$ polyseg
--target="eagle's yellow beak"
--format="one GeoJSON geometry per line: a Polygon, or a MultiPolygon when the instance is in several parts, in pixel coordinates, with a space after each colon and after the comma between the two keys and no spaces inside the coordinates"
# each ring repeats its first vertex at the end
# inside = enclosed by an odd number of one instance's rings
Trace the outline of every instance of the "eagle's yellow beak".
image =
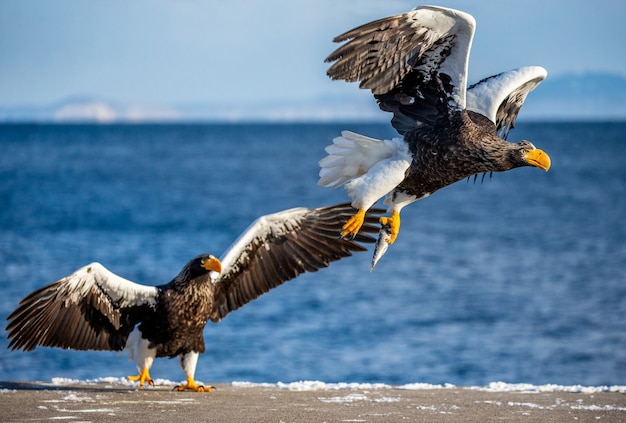
{"type": "Polygon", "coordinates": [[[538,167],[546,171],[550,170],[551,165],[551,161],[549,156],[542,150],[538,149],[534,149],[527,152],[524,158],[526,162],[530,165],[538,167]]]}
{"type": "Polygon", "coordinates": [[[212,257],[208,259],[203,259],[201,265],[207,270],[211,271],[215,271],[219,273],[221,273],[222,269],[221,263],[217,258],[213,257],[212,257]]]}

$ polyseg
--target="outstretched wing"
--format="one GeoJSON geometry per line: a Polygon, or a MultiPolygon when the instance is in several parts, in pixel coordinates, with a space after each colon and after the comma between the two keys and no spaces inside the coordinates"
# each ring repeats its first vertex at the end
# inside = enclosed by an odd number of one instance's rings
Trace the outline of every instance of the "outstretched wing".
{"type": "Polygon", "coordinates": [[[467,91],[467,109],[485,116],[495,125],[500,137],[506,138],[510,129],[514,127],[516,118],[528,94],[546,78],[548,72],[541,66],[530,66],[516,69],[486,78],[469,87],[467,91]]]}
{"type": "Polygon", "coordinates": [[[156,304],[157,288],[138,284],[125,279],[112,273],[99,263],[92,263],[57,281],[28,294],[20,303],[17,309],[8,316],[9,348],[29,351],[38,346],[69,348],[79,350],[123,350],[128,335],[132,330],[142,312],[156,304]]]}
{"type": "Polygon", "coordinates": [[[222,272],[215,282],[213,321],[219,321],[231,311],[235,310],[275,287],[305,272],[313,272],[328,266],[332,262],[367,249],[358,243],[373,243],[375,239],[363,233],[374,233],[378,231],[377,224],[382,210],[373,209],[368,213],[360,234],[351,242],[338,236],[343,225],[355,212],[349,203],[327,207],[314,209],[296,208],[261,217],[254,222],[225,253],[221,259],[222,265],[222,272]]]}
{"type": "Polygon", "coordinates": [[[465,109],[465,95],[468,60],[475,27],[475,20],[471,15],[451,9],[431,6],[424,6],[406,13],[374,21],[351,30],[335,38],[335,42],[348,41],[328,56],[326,62],[335,62],[326,73],[333,79],[342,79],[348,82],[360,81],[360,87],[370,89],[375,96],[381,109],[394,113],[392,124],[400,134],[404,134],[424,123],[433,122],[447,113],[450,107],[454,109],[465,109]]]}

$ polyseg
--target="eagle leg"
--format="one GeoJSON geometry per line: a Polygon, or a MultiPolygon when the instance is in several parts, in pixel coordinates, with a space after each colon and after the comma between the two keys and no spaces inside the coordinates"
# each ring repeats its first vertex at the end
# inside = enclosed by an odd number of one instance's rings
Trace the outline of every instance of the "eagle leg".
{"type": "Polygon", "coordinates": [[[149,374],[149,370],[148,367],[144,367],[142,371],[138,375],[134,376],[128,376],[128,380],[131,381],[139,381],[139,388],[142,389],[145,382],[146,382],[153,387],[154,383],[149,374]]]}
{"type": "Polygon", "coordinates": [[[202,385],[198,385],[192,377],[187,377],[187,381],[186,385],[179,385],[174,388],[176,390],[180,391],[191,390],[197,392],[211,392],[216,387],[210,386],[211,387],[206,387],[202,385]]]}
{"type": "Polygon", "coordinates": [[[354,214],[342,228],[341,236],[346,239],[351,240],[357,235],[364,221],[366,210],[364,209],[359,209],[356,214],[354,214]]]}
{"type": "Polygon", "coordinates": [[[387,241],[390,245],[394,243],[399,233],[400,225],[400,216],[399,212],[394,210],[390,217],[381,217],[380,222],[383,226],[387,228],[389,232],[389,238],[387,241]]]}

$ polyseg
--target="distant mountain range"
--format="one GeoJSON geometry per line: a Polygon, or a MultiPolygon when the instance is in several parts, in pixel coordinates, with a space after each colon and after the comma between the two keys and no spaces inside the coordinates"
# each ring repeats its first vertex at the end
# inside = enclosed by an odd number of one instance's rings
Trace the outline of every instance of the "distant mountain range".
{"type": "MultiPolygon", "coordinates": [[[[376,121],[385,122],[389,120],[389,115],[380,112],[371,96],[364,93],[353,98],[319,98],[287,103],[276,102],[268,104],[210,104],[167,106],[159,106],[121,103],[97,97],[88,96],[72,97],[44,107],[0,107],[0,122],[40,122],[113,123],[117,122],[136,123],[146,122],[259,121],[376,121]]],[[[549,77],[534,91],[529,95],[520,115],[520,120],[626,120],[626,76],[606,73],[586,73],[549,77]]]]}
{"type": "Polygon", "coordinates": [[[597,120],[609,119],[614,120],[621,120],[626,119],[626,76],[604,73],[587,73],[576,75],[550,76],[534,91],[528,96],[520,117],[537,119],[542,118],[572,120],[584,119],[597,120]]]}
{"type": "Polygon", "coordinates": [[[79,123],[86,122],[102,123],[133,122],[177,120],[180,116],[174,109],[141,105],[120,103],[93,96],[76,96],[45,106],[0,107],[0,122],[75,122],[79,123]]]}

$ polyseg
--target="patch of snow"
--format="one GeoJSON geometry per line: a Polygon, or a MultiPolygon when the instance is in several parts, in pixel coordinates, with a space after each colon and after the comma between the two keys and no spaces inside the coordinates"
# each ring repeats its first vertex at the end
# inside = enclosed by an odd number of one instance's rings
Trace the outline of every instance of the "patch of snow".
{"type": "Polygon", "coordinates": [[[256,383],[235,381],[231,384],[236,387],[267,387],[295,391],[306,391],[329,390],[352,390],[359,389],[363,390],[372,389],[389,389],[393,387],[390,385],[379,383],[347,383],[343,382],[335,383],[327,383],[319,381],[301,381],[286,383],[281,382],[273,383],[256,383]]]}
{"type": "Polygon", "coordinates": [[[574,405],[569,408],[577,410],[602,411],[626,411],[626,407],[620,407],[612,405],[574,405]]]}
{"type": "Polygon", "coordinates": [[[510,401],[506,404],[510,406],[525,407],[538,409],[542,409],[546,408],[542,406],[534,403],[520,402],[512,402],[510,401]]]}
{"type": "Polygon", "coordinates": [[[116,410],[111,408],[105,408],[83,409],[69,409],[57,407],[54,407],[56,412],[73,413],[113,413],[120,410],[116,410]]]}
{"type": "Polygon", "coordinates": [[[69,394],[59,400],[62,401],[66,401],[85,402],[94,402],[94,401],[91,397],[87,396],[80,396],[73,392],[70,392],[69,394]]]}
{"type": "Polygon", "coordinates": [[[350,403],[358,401],[367,401],[369,400],[367,396],[363,394],[347,394],[349,395],[334,397],[326,397],[328,398],[321,397],[317,398],[322,402],[329,403],[350,403]]]}
{"type": "Polygon", "coordinates": [[[593,386],[571,385],[568,386],[552,384],[540,385],[536,385],[524,383],[517,383],[517,384],[502,382],[493,382],[485,387],[470,387],[470,389],[491,392],[527,392],[531,393],[542,392],[559,392],[582,393],[589,393],[612,392],[626,393],[626,386],[621,385],[609,386],[593,386]]]}
{"type": "Polygon", "coordinates": [[[382,397],[380,398],[375,399],[372,401],[379,403],[401,402],[401,399],[396,397],[382,397]]]}
{"type": "MultiPolygon", "coordinates": [[[[139,383],[131,381],[124,377],[105,377],[83,380],[58,377],[54,377],[51,381],[53,385],[57,386],[102,384],[103,383],[113,385],[121,385],[131,387],[137,387],[139,383]]],[[[186,381],[175,382],[165,379],[155,378],[157,379],[153,379],[155,386],[171,386],[184,385],[186,381]]],[[[202,382],[198,381],[196,382],[202,385],[202,382]]]]}
{"type": "Polygon", "coordinates": [[[420,390],[441,389],[447,389],[456,388],[456,386],[452,384],[447,383],[442,385],[440,384],[418,383],[414,383],[410,384],[401,385],[396,387],[397,389],[414,390],[420,390]]]}
{"type": "Polygon", "coordinates": [[[76,393],[70,391],[68,394],[63,397],[59,399],[48,400],[44,400],[44,402],[50,403],[69,402],[94,402],[96,401],[92,398],[88,396],[80,396],[76,393]]]}

